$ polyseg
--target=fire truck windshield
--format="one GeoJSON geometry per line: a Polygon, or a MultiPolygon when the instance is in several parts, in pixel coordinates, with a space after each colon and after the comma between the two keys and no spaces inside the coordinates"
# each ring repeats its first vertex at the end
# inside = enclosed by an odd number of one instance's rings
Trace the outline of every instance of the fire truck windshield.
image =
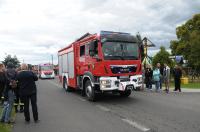
{"type": "Polygon", "coordinates": [[[41,66],[41,68],[40,66],[41,70],[52,70],[52,66],[41,66]]]}
{"type": "Polygon", "coordinates": [[[102,49],[105,61],[106,60],[137,60],[139,55],[138,51],[138,47],[137,43],[121,42],[106,42],[102,44],[102,49]]]}

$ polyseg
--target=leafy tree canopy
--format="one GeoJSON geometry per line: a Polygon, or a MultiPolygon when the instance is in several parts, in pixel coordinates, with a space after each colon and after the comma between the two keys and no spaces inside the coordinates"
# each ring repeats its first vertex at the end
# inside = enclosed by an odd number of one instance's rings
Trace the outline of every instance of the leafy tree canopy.
{"type": "Polygon", "coordinates": [[[178,40],[173,40],[170,42],[170,46],[173,55],[183,55],[184,57],[184,59],[188,60],[190,66],[197,68],[200,68],[200,60],[199,62],[200,54],[200,18],[200,14],[195,14],[192,19],[189,20],[184,24],[176,28],[176,33],[178,40]]]}
{"type": "Polygon", "coordinates": [[[173,66],[173,62],[172,61],[169,57],[170,56],[169,52],[166,51],[165,47],[161,46],[160,49],[160,50],[153,58],[153,62],[152,60],[153,66],[154,68],[158,62],[159,63],[162,65],[164,65],[165,62],[168,66],[172,67],[173,66]]]}
{"type": "Polygon", "coordinates": [[[17,57],[16,56],[15,54],[13,57],[11,55],[7,55],[4,60],[3,63],[6,67],[8,63],[12,63],[12,64],[15,68],[18,67],[19,67],[20,63],[17,57]]]}

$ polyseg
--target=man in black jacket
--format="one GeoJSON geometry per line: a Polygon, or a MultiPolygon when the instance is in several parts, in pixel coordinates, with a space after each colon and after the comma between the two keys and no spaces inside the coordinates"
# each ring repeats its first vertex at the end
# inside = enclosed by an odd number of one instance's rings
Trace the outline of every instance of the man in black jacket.
{"type": "Polygon", "coordinates": [[[180,67],[176,65],[175,64],[175,68],[173,72],[174,72],[174,77],[175,87],[174,91],[180,90],[178,91],[181,92],[181,82],[180,78],[182,77],[182,71],[180,67]]]}
{"type": "Polygon", "coordinates": [[[19,93],[23,100],[24,104],[24,112],[25,120],[26,122],[30,122],[29,104],[30,100],[31,101],[33,116],[35,122],[38,122],[38,118],[37,101],[37,91],[35,81],[39,80],[38,79],[38,77],[31,71],[26,70],[28,69],[28,68],[27,64],[23,64],[22,63],[21,68],[22,71],[18,73],[17,78],[20,87],[19,92],[19,93]]]}
{"type": "Polygon", "coordinates": [[[152,70],[150,65],[147,65],[146,69],[145,70],[145,76],[146,88],[151,89],[152,89],[152,80],[153,74],[153,70],[152,70]]]}

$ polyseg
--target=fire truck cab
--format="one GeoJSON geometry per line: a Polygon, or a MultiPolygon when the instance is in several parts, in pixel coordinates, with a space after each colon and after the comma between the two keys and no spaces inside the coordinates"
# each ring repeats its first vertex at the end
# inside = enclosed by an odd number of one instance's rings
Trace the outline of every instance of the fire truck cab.
{"type": "Polygon", "coordinates": [[[58,51],[59,71],[59,78],[62,83],[64,88],[68,91],[71,89],[82,89],[82,94],[86,96],[90,101],[94,101],[96,98],[96,93],[113,92],[119,92],[121,96],[128,97],[131,93],[133,89],[138,88],[142,86],[141,63],[140,46],[138,41],[136,37],[128,33],[115,32],[107,31],[101,31],[100,34],[90,34],[88,33],[83,36],[71,44],[69,46],[58,51]]]}
{"type": "Polygon", "coordinates": [[[45,64],[39,64],[38,67],[38,74],[39,78],[44,79],[54,79],[55,78],[55,74],[53,69],[53,65],[48,63],[43,63],[45,64]]]}

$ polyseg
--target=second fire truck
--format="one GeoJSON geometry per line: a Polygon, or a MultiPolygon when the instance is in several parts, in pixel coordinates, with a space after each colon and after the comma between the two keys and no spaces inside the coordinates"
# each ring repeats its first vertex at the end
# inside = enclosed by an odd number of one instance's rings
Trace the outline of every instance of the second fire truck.
{"type": "Polygon", "coordinates": [[[118,92],[122,96],[128,97],[131,93],[134,88],[138,88],[142,86],[142,75],[141,71],[142,69],[141,62],[140,45],[136,37],[128,33],[115,32],[105,31],[101,31],[100,34],[86,34],[65,48],[58,51],[59,69],[59,78],[62,83],[64,88],[68,91],[72,89],[81,89],[83,95],[87,95],[86,96],[90,101],[94,101],[96,98],[96,93],[113,92],[118,92]]]}
{"type": "Polygon", "coordinates": [[[38,74],[39,78],[44,79],[54,79],[55,78],[55,74],[53,69],[53,65],[49,63],[45,63],[43,64],[39,64],[38,67],[38,74]]]}

